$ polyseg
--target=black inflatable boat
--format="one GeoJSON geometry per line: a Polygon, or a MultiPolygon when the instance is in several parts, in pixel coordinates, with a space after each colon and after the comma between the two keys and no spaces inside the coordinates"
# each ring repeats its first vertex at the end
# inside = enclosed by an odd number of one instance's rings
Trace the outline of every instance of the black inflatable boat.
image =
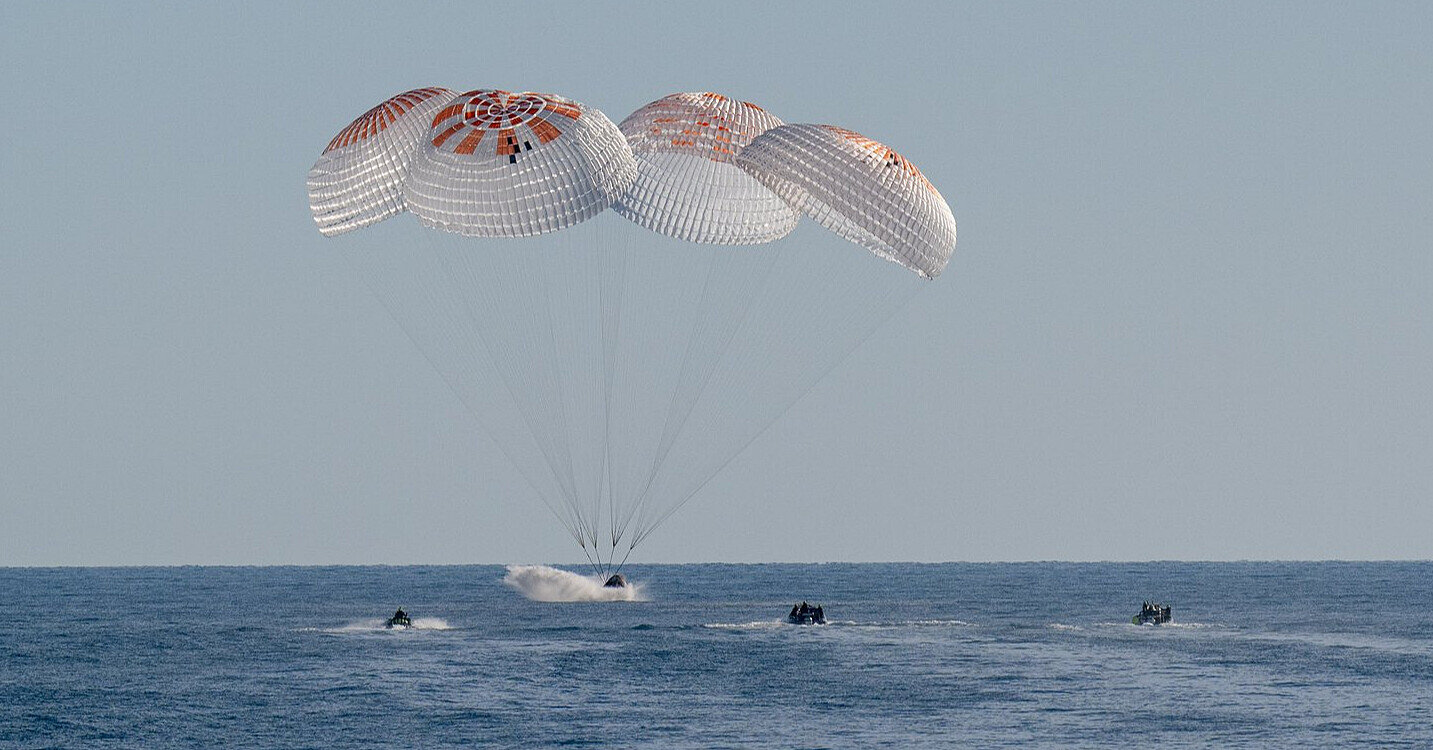
{"type": "Polygon", "coordinates": [[[1172,607],[1149,602],[1144,602],[1141,611],[1132,618],[1132,623],[1138,625],[1157,625],[1172,622],[1172,607]]]}
{"type": "Polygon", "coordinates": [[[826,624],[823,607],[819,606],[812,606],[805,602],[794,605],[787,618],[788,623],[799,625],[822,625],[826,624]]]}

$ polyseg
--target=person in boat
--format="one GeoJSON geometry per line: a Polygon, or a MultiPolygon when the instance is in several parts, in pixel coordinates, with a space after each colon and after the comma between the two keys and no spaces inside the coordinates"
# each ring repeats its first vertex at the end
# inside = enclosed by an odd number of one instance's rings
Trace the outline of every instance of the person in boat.
{"type": "Polygon", "coordinates": [[[407,614],[400,608],[399,608],[391,619],[395,622],[401,622],[409,619],[407,614]]]}
{"type": "Polygon", "coordinates": [[[814,609],[813,617],[816,622],[824,622],[824,614],[822,606],[818,605],[814,609]]]}
{"type": "Polygon", "coordinates": [[[798,617],[800,613],[800,605],[794,604],[792,609],[789,615],[790,618],[794,619],[798,617]]]}

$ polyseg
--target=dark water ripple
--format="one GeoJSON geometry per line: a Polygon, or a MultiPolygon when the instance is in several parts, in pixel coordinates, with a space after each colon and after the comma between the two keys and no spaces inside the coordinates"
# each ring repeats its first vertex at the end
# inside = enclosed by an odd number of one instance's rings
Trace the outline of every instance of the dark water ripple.
{"type": "Polygon", "coordinates": [[[633,567],[629,576],[646,583],[650,602],[545,604],[527,601],[501,583],[501,567],[0,569],[0,600],[15,619],[0,635],[0,747],[107,747],[344,748],[396,743],[417,748],[440,747],[1105,747],[1136,742],[1178,747],[1433,747],[1433,563],[1057,564],[992,565],[698,565],[633,567]],[[800,598],[823,603],[833,624],[816,629],[780,625],[784,611],[800,598]],[[1136,628],[1126,620],[1144,598],[1173,603],[1175,626],[1136,628]],[[393,633],[376,626],[398,604],[434,627],[393,633]]]}

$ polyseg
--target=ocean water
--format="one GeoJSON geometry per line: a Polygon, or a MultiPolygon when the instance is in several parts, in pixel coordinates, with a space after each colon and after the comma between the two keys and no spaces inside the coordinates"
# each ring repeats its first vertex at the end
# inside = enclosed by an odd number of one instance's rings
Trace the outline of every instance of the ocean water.
{"type": "Polygon", "coordinates": [[[505,584],[503,566],[34,569],[0,569],[0,596],[9,620],[0,631],[0,745],[7,748],[204,747],[208,748],[491,747],[1113,747],[1433,747],[1433,563],[1190,563],[1136,564],[991,564],[653,565],[628,568],[645,601],[540,603],[505,584]],[[810,628],[781,624],[785,611],[802,599],[824,605],[830,625],[810,628]],[[1128,622],[1144,599],[1172,604],[1175,624],[1139,627],[1128,622]],[[385,631],[380,621],[402,605],[420,626],[408,631],[385,631]]]}

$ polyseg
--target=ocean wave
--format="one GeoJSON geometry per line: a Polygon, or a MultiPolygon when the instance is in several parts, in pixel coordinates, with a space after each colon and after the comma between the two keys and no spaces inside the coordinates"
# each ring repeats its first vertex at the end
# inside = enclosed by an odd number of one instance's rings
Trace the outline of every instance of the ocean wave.
{"type": "Polygon", "coordinates": [[[1355,649],[1406,655],[1423,656],[1433,655],[1433,645],[1426,641],[1399,637],[1370,634],[1338,632],[1262,632],[1245,634],[1250,640],[1272,642],[1296,643],[1321,648],[1346,649],[1355,649]]]}

